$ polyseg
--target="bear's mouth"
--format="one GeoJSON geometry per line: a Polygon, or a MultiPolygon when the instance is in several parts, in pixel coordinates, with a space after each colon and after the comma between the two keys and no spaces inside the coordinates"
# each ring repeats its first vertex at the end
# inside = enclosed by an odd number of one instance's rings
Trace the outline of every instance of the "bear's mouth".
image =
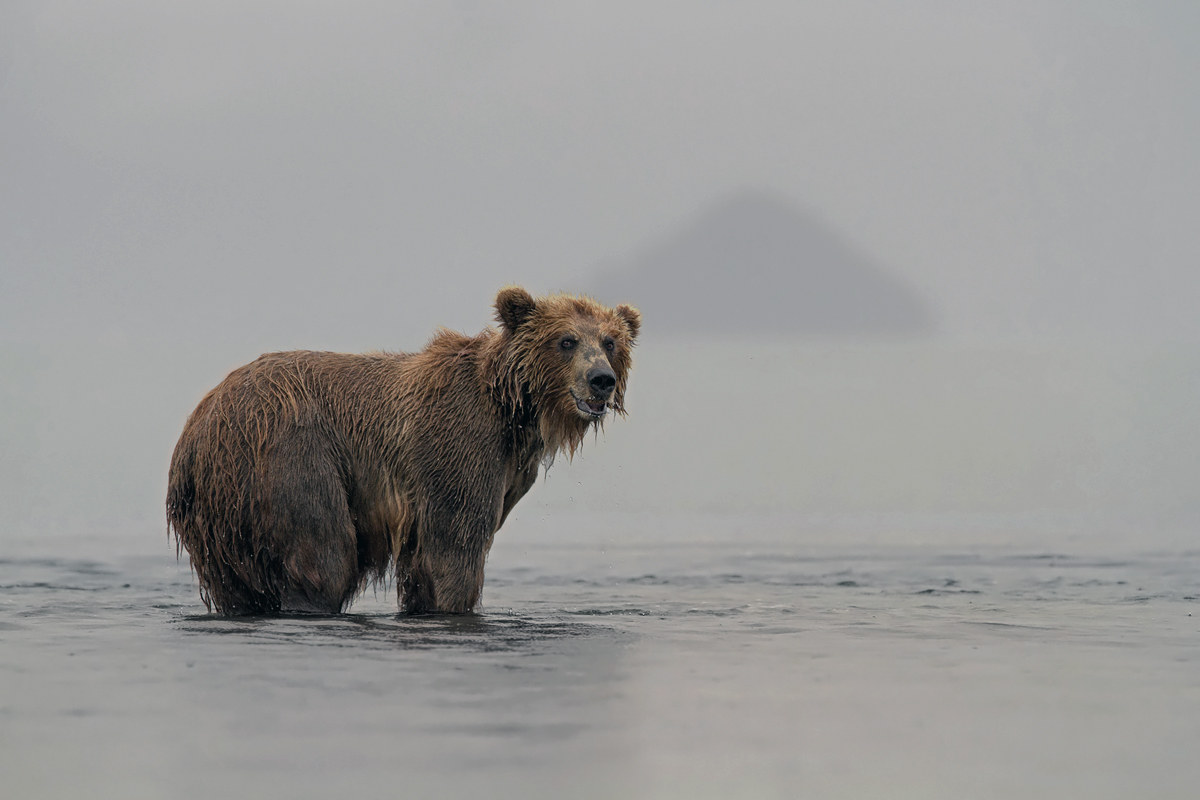
{"type": "Polygon", "coordinates": [[[589,418],[596,420],[603,418],[607,411],[607,406],[606,401],[594,401],[581,399],[573,392],[570,393],[575,402],[579,411],[589,418]]]}

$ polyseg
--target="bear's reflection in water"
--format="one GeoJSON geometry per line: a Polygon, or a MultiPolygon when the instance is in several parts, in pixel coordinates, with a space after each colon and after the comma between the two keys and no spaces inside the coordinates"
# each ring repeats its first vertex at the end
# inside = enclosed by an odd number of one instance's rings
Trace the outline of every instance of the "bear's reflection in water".
{"type": "Polygon", "coordinates": [[[188,616],[178,622],[180,630],[190,634],[209,636],[226,636],[246,642],[272,642],[300,644],[306,647],[380,647],[389,649],[449,649],[484,652],[510,651],[517,652],[551,648],[561,642],[583,638],[622,639],[630,635],[602,625],[490,613],[454,615],[349,614],[335,615],[268,615],[253,617],[228,617],[212,614],[188,616]]]}

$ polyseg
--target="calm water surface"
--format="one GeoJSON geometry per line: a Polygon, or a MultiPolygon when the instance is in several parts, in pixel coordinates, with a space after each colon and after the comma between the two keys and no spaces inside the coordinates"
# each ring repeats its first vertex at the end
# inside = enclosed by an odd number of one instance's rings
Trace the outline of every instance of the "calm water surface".
{"type": "Polygon", "coordinates": [[[346,616],[231,619],[204,614],[190,573],[163,548],[68,548],[74,556],[32,541],[0,553],[0,767],[7,797],[207,798],[215,795],[321,797],[364,791],[389,796],[419,791],[498,797],[1194,797],[1200,774],[1200,550],[1097,554],[1005,548],[798,546],[780,531],[762,530],[734,544],[685,542],[607,546],[496,543],[481,612],[467,617],[399,618],[392,586],[369,591],[346,616]]]}

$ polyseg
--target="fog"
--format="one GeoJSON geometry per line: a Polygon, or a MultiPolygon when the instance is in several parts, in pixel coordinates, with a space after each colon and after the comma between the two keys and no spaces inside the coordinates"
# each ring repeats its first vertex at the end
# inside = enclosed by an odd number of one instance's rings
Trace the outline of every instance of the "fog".
{"type": "Polygon", "coordinates": [[[1081,536],[1187,535],[1200,518],[1193,482],[1200,466],[1200,236],[1195,221],[1200,185],[1200,11],[1186,2],[1009,3],[993,7],[922,1],[734,4],[226,3],[5,3],[0,15],[0,490],[6,536],[135,535],[160,544],[166,461],[188,411],[230,369],[270,349],[418,349],[438,324],[474,333],[490,322],[494,291],[507,282],[640,305],[646,317],[625,420],[614,420],[572,465],[561,460],[516,512],[503,535],[595,510],[695,515],[710,536],[737,535],[712,519],[744,513],[812,515],[857,530],[889,518],[889,536],[929,535],[934,516],[965,542],[992,533],[996,517],[1038,517],[1039,525],[1081,536]]]}

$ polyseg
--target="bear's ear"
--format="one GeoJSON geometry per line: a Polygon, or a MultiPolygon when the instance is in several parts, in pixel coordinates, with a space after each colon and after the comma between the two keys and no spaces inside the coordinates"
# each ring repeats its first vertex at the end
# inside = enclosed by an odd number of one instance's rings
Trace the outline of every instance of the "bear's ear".
{"type": "Polygon", "coordinates": [[[628,305],[622,304],[616,307],[615,311],[618,316],[624,320],[629,329],[631,341],[636,339],[640,331],[641,315],[637,309],[628,305]]]}
{"type": "Polygon", "coordinates": [[[497,321],[511,333],[515,333],[520,326],[530,315],[536,307],[535,301],[527,291],[519,287],[512,286],[501,289],[496,298],[495,304],[497,321]]]}

